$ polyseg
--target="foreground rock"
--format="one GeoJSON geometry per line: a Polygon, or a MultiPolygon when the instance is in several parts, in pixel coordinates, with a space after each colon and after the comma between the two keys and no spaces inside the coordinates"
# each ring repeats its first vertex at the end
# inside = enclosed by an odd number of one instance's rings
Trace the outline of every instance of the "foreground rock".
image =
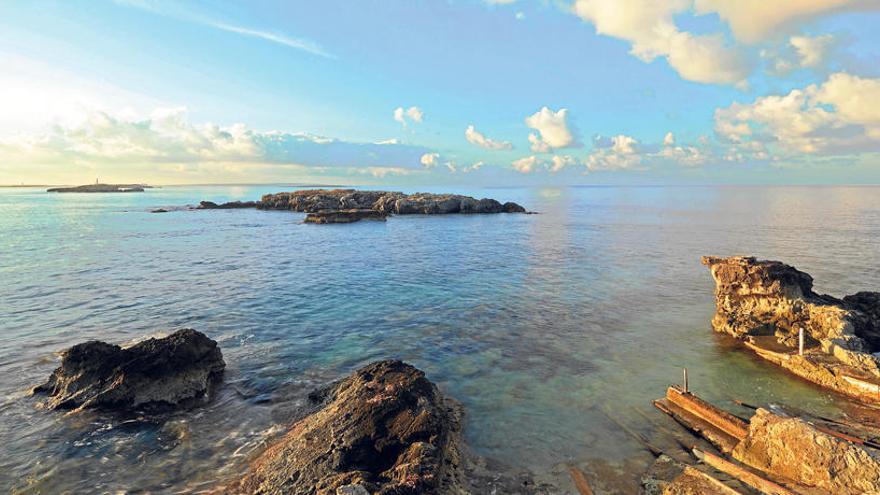
{"type": "Polygon", "coordinates": [[[380,211],[368,209],[351,209],[347,210],[332,210],[310,213],[306,217],[304,223],[326,224],[333,223],[350,223],[357,222],[361,220],[367,220],[386,221],[387,214],[380,211]]]}
{"type": "Polygon", "coordinates": [[[91,341],[76,345],[63,352],[61,366],[56,369],[46,383],[35,388],[34,393],[48,396],[41,406],[50,409],[97,409],[117,411],[162,411],[198,405],[208,400],[225,367],[221,352],[216,342],[201,333],[191,329],[183,329],[163,338],[152,338],[127,348],[98,341],[91,341]]]}
{"type": "Polygon", "coordinates": [[[71,193],[107,193],[130,192],[144,192],[145,188],[152,187],[141,184],[90,184],[75,187],[67,187],[49,188],[46,192],[71,193]]]}
{"type": "Polygon", "coordinates": [[[362,368],[325,391],[323,408],[295,424],[285,436],[256,459],[245,477],[222,491],[236,493],[284,494],[293,493],[303,495],[464,493],[460,483],[460,408],[445,399],[421,371],[400,361],[389,360],[374,363],[362,368]]]}
{"type": "Polygon", "coordinates": [[[419,193],[409,195],[399,192],[377,191],[364,191],[349,189],[315,189],[264,195],[260,202],[260,208],[265,209],[290,210],[309,213],[332,210],[370,209],[390,214],[453,214],[457,213],[468,214],[493,213],[524,213],[526,209],[515,203],[509,202],[503,204],[493,199],[477,199],[464,195],[419,193]]]}
{"type": "Polygon", "coordinates": [[[880,293],[863,292],[841,299],[813,293],[811,276],[788,265],[775,261],[760,261],[750,257],[703,257],[702,262],[709,267],[716,284],[716,312],[712,321],[714,329],[743,340],[760,356],[820,385],[869,403],[880,403],[880,369],[873,353],[880,351],[880,293]],[[798,355],[798,331],[802,328],[805,334],[805,354],[798,355]]]}
{"type": "Polygon", "coordinates": [[[850,495],[880,492],[880,460],[865,449],[817,430],[813,426],[798,418],[782,417],[760,408],[751,419],[747,437],[741,441],[733,451],[734,458],[752,467],[807,486],[819,488],[833,494],[850,495]]]}

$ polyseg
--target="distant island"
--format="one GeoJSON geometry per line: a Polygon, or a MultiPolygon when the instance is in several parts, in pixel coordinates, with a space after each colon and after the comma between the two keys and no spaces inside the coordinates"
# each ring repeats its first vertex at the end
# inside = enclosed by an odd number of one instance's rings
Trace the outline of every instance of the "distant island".
{"type": "Polygon", "coordinates": [[[106,184],[96,183],[92,184],[70,187],[59,187],[47,189],[47,192],[70,193],[104,193],[139,192],[144,192],[145,189],[154,187],[142,184],[106,184]]]}

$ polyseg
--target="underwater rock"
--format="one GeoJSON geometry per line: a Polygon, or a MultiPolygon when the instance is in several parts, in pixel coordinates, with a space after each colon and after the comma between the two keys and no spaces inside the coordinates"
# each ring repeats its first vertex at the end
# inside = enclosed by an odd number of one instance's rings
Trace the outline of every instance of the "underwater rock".
{"type": "Polygon", "coordinates": [[[214,386],[221,376],[225,366],[220,349],[215,341],[192,329],[183,329],[163,338],[151,338],[126,348],[99,341],[91,341],[76,345],[63,352],[61,364],[44,384],[34,388],[33,393],[47,396],[40,406],[50,409],[98,409],[116,411],[164,411],[194,406],[206,402],[210,397],[214,386]]]}

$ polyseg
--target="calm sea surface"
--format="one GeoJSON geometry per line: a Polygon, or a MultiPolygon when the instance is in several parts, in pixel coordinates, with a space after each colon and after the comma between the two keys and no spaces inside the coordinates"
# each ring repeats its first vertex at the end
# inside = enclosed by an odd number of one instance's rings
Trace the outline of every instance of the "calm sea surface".
{"type": "Polygon", "coordinates": [[[568,493],[567,464],[579,465],[604,493],[629,493],[651,458],[614,421],[649,435],[657,436],[645,413],[659,424],[666,420],[649,404],[688,367],[692,389],[729,408],[731,397],[758,403],[779,401],[833,413],[839,404],[826,394],[754,359],[710,331],[713,283],[699,256],[745,254],[786,261],[814,275],[818,291],[836,295],[880,288],[880,189],[867,187],[705,187],[514,189],[459,190],[454,192],[518,202],[541,215],[409,216],[391,218],[385,223],[318,226],[301,224],[303,214],[249,210],[148,212],[152,208],[193,204],[201,200],[257,199],[262,194],[291,187],[169,187],[140,194],[47,194],[41,189],[0,189],[0,493],[190,492],[239,474],[255,450],[301,412],[307,392],[373,360],[397,356],[419,367],[448,394],[465,404],[465,437],[472,450],[516,470],[528,469],[568,493]],[[220,343],[229,368],[218,397],[207,407],[169,417],[126,420],[89,413],[74,415],[36,410],[26,390],[44,380],[57,364],[56,352],[88,338],[123,343],[185,327],[197,328],[220,343]]]}

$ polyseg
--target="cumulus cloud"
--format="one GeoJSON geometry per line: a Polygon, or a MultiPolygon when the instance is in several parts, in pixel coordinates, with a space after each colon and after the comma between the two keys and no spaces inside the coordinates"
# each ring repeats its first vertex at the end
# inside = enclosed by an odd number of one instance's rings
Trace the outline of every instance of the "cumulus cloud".
{"type": "Polygon", "coordinates": [[[528,135],[532,151],[543,153],[556,149],[579,146],[568,120],[568,110],[564,108],[557,111],[551,110],[547,107],[543,107],[534,114],[526,118],[525,122],[528,127],[538,132],[528,135]]]}
{"type": "Polygon", "coordinates": [[[664,137],[664,138],[663,142],[664,146],[671,146],[675,144],[675,140],[674,135],[670,130],[664,137]]]}
{"type": "Polygon", "coordinates": [[[439,153],[424,153],[420,158],[420,164],[426,168],[432,168],[436,166],[439,162],[439,153]]]}
{"type": "Polygon", "coordinates": [[[820,70],[825,69],[832,58],[831,55],[838,44],[833,35],[826,34],[814,37],[802,35],[798,35],[790,37],[787,44],[780,48],[770,48],[761,50],[760,55],[771,62],[770,71],[773,75],[784,76],[798,69],[807,69],[820,70]]]}
{"type": "Polygon", "coordinates": [[[607,140],[601,139],[595,140],[595,148],[590,154],[585,162],[588,169],[592,171],[603,170],[621,170],[635,168],[642,162],[642,156],[638,151],[638,141],[632,137],[621,134],[614,136],[607,140]]]}
{"type": "Polygon", "coordinates": [[[465,131],[465,136],[467,141],[483,148],[493,150],[508,150],[513,148],[512,144],[508,141],[498,141],[490,139],[480,132],[475,129],[474,125],[469,125],[465,131]]]}
{"type": "Polygon", "coordinates": [[[536,169],[539,164],[540,160],[536,156],[532,155],[532,156],[520,158],[512,162],[513,169],[521,173],[530,173],[536,169]]]}
{"type": "Polygon", "coordinates": [[[695,0],[696,11],[701,14],[715,13],[729,25],[734,35],[738,40],[748,43],[757,43],[772,37],[798,23],[805,22],[819,16],[846,9],[880,9],[880,2],[874,0],[738,0],[734,2],[729,0],[695,0]]]}
{"type": "Polygon", "coordinates": [[[752,70],[753,63],[744,51],[727,43],[721,33],[697,35],[679,29],[675,23],[674,16],[692,8],[692,0],[657,1],[653,0],[576,0],[572,8],[575,15],[594,25],[598,33],[626,40],[631,43],[631,54],[648,63],[661,56],[685,79],[703,83],[730,84],[744,85],[746,79],[752,70]]]}
{"type": "Polygon", "coordinates": [[[880,79],[871,79],[840,72],[831,75],[824,83],[793,90],[785,95],[772,95],[760,97],[751,103],[737,103],[715,111],[715,129],[719,137],[732,144],[734,155],[766,156],[768,150],[776,149],[787,154],[801,153],[831,155],[880,150],[880,86],[880,79]]]}
{"type": "Polygon", "coordinates": [[[355,143],[322,136],[275,131],[263,132],[253,130],[242,124],[223,126],[211,124],[195,125],[188,122],[186,108],[156,109],[148,118],[120,117],[104,112],[93,112],[83,122],[73,125],[56,125],[43,132],[11,138],[0,142],[0,159],[14,163],[108,163],[198,164],[205,163],[293,164],[312,167],[352,167],[419,168],[420,157],[429,151],[425,148],[396,142],[370,143],[355,143]]]}
{"type": "Polygon", "coordinates": [[[412,106],[408,108],[399,107],[394,110],[393,115],[394,120],[400,123],[404,126],[407,126],[408,121],[418,123],[423,123],[424,112],[418,107],[412,106]]]}

